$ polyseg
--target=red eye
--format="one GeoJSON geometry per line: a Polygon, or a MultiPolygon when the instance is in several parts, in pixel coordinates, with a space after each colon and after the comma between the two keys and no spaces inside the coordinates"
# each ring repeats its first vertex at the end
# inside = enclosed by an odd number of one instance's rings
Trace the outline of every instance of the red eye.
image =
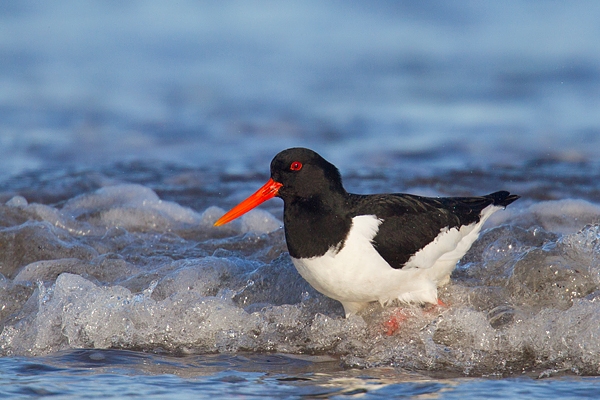
{"type": "Polygon", "coordinates": [[[302,163],[298,161],[295,161],[291,163],[290,168],[291,171],[298,171],[302,169],[302,163]]]}

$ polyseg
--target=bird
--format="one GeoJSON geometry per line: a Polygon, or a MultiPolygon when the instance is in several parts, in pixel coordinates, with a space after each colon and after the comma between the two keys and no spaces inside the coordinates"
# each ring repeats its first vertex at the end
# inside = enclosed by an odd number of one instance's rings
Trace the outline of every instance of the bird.
{"type": "Polygon", "coordinates": [[[456,265],[477,239],[484,223],[493,213],[506,207],[520,197],[505,191],[498,191],[484,196],[468,197],[429,197],[400,193],[378,194],[351,194],[344,189],[339,170],[313,150],[297,147],[280,151],[270,163],[270,179],[259,189],[216,221],[213,226],[221,226],[239,217],[265,201],[275,197],[282,198],[284,205],[283,219],[285,238],[290,257],[299,274],[316,290],[342,304],[346,317],[356,314],[372,302],[379,302],[383,306],[397,300],[402,303],[443,304],[438,298],[437,288],[447,284],[456,265]]]}

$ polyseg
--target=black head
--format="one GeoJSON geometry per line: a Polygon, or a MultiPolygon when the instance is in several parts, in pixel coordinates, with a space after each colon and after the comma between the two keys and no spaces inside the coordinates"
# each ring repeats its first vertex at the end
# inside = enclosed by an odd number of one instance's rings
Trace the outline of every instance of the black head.
{"type": "Polygon", "coordinates": [[[237,218],[267,200],[275,196],[282,198],[286,207],[291,204],[314,210],[330,207],[342,201],[346,193],[342,185],[340,174],[336,167],[311,150],[303,148],[291,148],[281,152],[271,161],[271,179],[253,194],[229,211],[215,222],[214,226],[220,226],[237,218]]]}
{"type": "Polygon", "coordinates": [[[303,148],[291,148],[280,152],[274,158],[271,163],[271,177],[275,182],[279,182],[283,185],[279,190],[277,196],[284,200],[296,198],[303,199],[308,199],[328,193],[332,192],[337,193],[345,193],[340,174],[337,168],[315,152],[309,149],[303,148]]]}

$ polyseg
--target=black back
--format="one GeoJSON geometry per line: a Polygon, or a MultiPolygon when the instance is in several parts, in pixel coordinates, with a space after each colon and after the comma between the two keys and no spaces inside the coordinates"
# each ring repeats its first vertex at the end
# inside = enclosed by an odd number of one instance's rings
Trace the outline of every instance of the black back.
{"type": "Polygon", "coordinates": [[[373,241],[375,247],[382,257],[394,268],[402,268],[409,258],[436,238],[443,229],[463,226],[478,222],[483,209],[492,204],[504,207],[516,200],[519,196],[511,195],[505,191],[499,191],[485,196],[475,197],[430,198],[404,194],[396,194],[357,196],[355,211],[356,215],[367,214],[374,211],[375,215],[383,221],[373,241]]]}

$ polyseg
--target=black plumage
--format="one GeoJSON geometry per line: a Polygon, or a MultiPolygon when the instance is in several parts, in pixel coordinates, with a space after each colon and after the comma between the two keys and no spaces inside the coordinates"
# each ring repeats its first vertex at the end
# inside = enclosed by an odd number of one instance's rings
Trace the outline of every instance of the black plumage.
{"type": "Polygon", "coordinates": [[[309,258],[323,255],[331,248],[341,248],[352,224],[352,218],[359,215],[373,215],[382,220],[379,230],[372,241],[376,249],[392,268],[402,268],[412,255],[434,240],[442,230],[479,222],[481,211],[489,205],[506,206],[520,197],[504,191],[496,192],[485,196],[434,198],[405,194],[387,194],[361,195],[348,193],[343,187],[340,173],[336,167],[311,150],[300,148],[293,148],[280,152],[271,163],[271,178],[283,184],[278,194],[284,201],[284,225],[289,254],[295,258],[309,258]],[[289,169],[293,162],[300,162],[303,169],[295,171],[289,169]]]}

